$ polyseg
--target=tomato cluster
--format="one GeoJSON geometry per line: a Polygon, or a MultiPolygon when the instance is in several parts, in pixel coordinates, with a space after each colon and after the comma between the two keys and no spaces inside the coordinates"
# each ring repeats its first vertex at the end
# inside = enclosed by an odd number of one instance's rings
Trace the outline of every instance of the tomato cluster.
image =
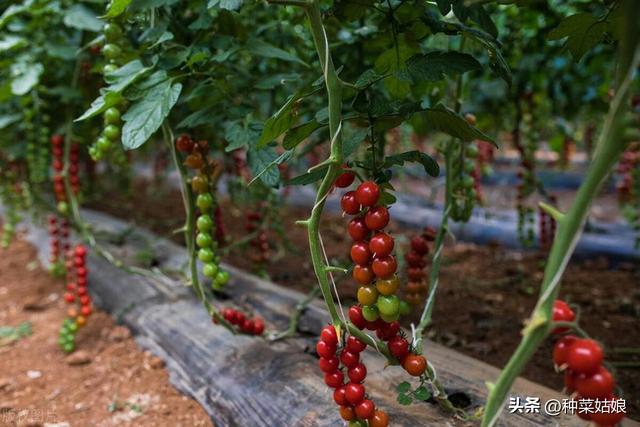
{"type": "Polygon", "coordinates": [[[84,326],[92,312],[92,300],[88,293],[88,270],[86,264],[86,260],[87,250],[85,246],[79,244],[72,250],[67,251],[66,258],[67,282],[64,298],[67,304],[76,304],[68,310],[68,317],[63,324],[58,343],[67,354],[75,350],[75,336],[78,329],[84,326]]]}
{"type": "MultiPolygon", "coordinates": [[[[121,131],[121,121],[122,111],[124,107],[124,101],[120,101],[106,109],[103,114],[104,126],[101,134],[89,149],[89,153],[92,159],[96,161],[103,159],[106,154],[112,149],[113,145],[120,141],[121,131]]],[[[107,62],[103,68],[103,74],[108,84],[108,76],[116,71],[125,62],[125,58],[123,54],[123,45],[126,40],[124,36],[122,27],[117,22],[108,22],[104,25],[103,34],[107,43],[101,48],[101,52],[107,62]]],[[[124,155],[122,151],[118,151],[121,161],[124,161],[124,155]]]]}
{"type": "Polygon", "coordinates": [[[555,235],[557,225],[555,219],[543,209],[540,207],[538,212],[539,214],[539,242],[541,250],[548,252],[553,242],[555,235]]]}
{"type": "Polygon", "coordinates": [[[38,89],[34,89],[34,96],[25,96],[20,99],[23,115],[22,125],[24,130],[24,138],[26,142],[26,161],[28,169],[28,176],[31,183],[36,184],[43,183],[47,178],[47,170],[49,150],[47,145],[49,130],[50,115],[44,112],[42,108],[46,106],[46,100],[38,93],[38,89]]]}
{"type": "MultiPolygon", "coordinates": [[[[455,148],[452,164],[452,175],[451,187],[453,197],[451,215],[454,220],[459,221],[466,221],[470,218],[473,208],[478,197],[476,190],[476,179],[474,175],[476,172],[476,159],[478,156],[478,146],[473,142],[458,145],[460,146],[455,148]]],[[[464,117],[470,125],[475,125],[476,119],[473,114],[468,114],[464,117]]]]}
{"type": "Polygon", "coordinates": [[[49,261],[51,274],[55,277],[62,277],[65,273],[65,264],[63,254],[66,254],[70,247],[69,241],[68,241],[70,232],[68,219],[59,219],[54,215],[49,215],[48,220],[48,231],[50,238],[50,254],[49,261]]]}
{"type": "Polygon", "coordinates": [[[366,395],[366,390],[363,384],[367,374],[367,369],[360,359],[361,352],[366,348],[366,344],[353,336],[349,336],[340,350],[338,350],[338,335],[334,326],[328,325],[322,331],[316,349],[319,356],[319,366],[324,375],[325,384],[334,389],[333,397],[335,402],[339,407],[340,415],[345,421],[349,421],[349,426],[362,426],[377,427],[388,427],[388,416],[384,411],[376,409],[375,404],[366,395]],[[346,372],[349,380],[345,383],[343,368],[346,372]]]}
{"type": "MultiPolygon", "coordinates": [[[[401,302],[396,293],[399,286],[399,280],[396,274],[397,262],[393,254],[395,242],[393,237],[384,231],[390,220],[389,210],[384,206],[378,204],[380,196],[380,188],[375,182],[365,181],[360,184],[355,191],[348,191],[341,197],[341,208],[347,214],[356,216],[348,223],[348,232],[353,241],[350,251],[351,260],[355,263],[352,274],[354,279],[360,286],[357,293],[358,302],[362,305],[364,318],[369,321],[374,321],[380,317],[386,322],[392,322],[398,319],[400,315],[401,302]]],[[[337,187],[344,188],[352,184],[355,178],[353,172],[345,171],[337,178],[335,183],[337,187]]]]}
{"type": "Polygon", "coordinates": [[[57,134],[51,137],[52,152],[53,184],[54,193],[57,203],[58,212],[63,215],[68,214],[68,204],[64,174],[68,175],[71,188],[74,194],[78,194],[80,190],[79,165],[79,146],[73,143],[70,148],[69,159],[69,164],[65,173],[64,144],[64,136],[57,134]]]}
{"type": "Polygon", "coordinates": [[[429,244],[435,240],[436,231],[432,228],[426,227],[422,233],[413,237],[410,243],[410,250],[406,253],[405,258],[407,265],[407,276],[409,280],[405,290],[406,293],[405,298],[408,303],[412,305],[418,305],[424,300],[424,295],[428,290],[428,283],[426,271],[427,259],[430,250],[429,244]]]}
{"type": "Polygon", "coordinates": [[[0,201],[3,205],[5,209],[3,226],[2,227],[2,234],[0,238],[0,247],[4,248],[8,248],[15,234],[16,226],[20,219],[20,215],[19,210],[24,210],[26,207],[23,198],[23,187],[19,182],[15,181],[16,175],[11,171],[0,171],[0,201]]]}
{"type": "Polygon", "coordinates": [[[523,107],[528,111],[523,116],[523,120],[520,128],[514,131],[513,140],[515,146],[519,152],[520,156],[520,169],[517,174],[518,179],[516,201],[516,207],[518,214],[518,236],[523,245],[530,246],[535,243],[535,212],[534,208],[526,204],[526,199],[536,191],[535,159],[536,145],[534,139],[536,136],[532,124],[532,112],[535,107],[535,102],[529,92],[522,95],[523,103],[523,107]]]}
{"type": "Polygon", "coordinates": [[[178,137],[175,142],[177,150],[187,155],[185,162],[186,166],[197,171],[196,175],[192,178],[190,184],[193,191],[197,194],[196,205],[199,210],[199,214],[196,221],[197,234],[194,241],[198,247],[198,258],[203,264],[203,274],[212,280],[212,288],[217,291],[222,289],[229,280],[229,273],[219,268],[220,258],[217,254],[218,242],[214,239],[215,223],[212,216],[215,203],[214,194],[214,186],[212,177],[214,168],[213,164],[208,155],[209,145],[207,141],[203,140],[195,142],[189,135],[183,134],[178,137]]]}
{"type": "MultiPolygon", "coordinates": [[[[262,268],[269,258],[269,253],[270,249],[268,233],[262,226],[263,215],[257,211],[249,211],[246,215],[246,219],[245,230],[250,233],[257,232],[256,236],[251,241],[251,245],[254,249],[254,252],[250,256],[252,261],[258,268],[262,268]]],[[[263,204],[262,209],[267,208],[263,204]]]]}
{"type": "MultiPolygon", "coordinates": [[[[588,399],[601,400],[612,400],[618,398],[614,395],[615,381],[611,373],[603,365],[604,355],[602,347],[593,339],[582,338],[569,334],[559,338],[553,349],[553,360],[556,367],[559,371],[564,371],[565,390],[569,393],[575,395],[576,400],[588,399]]],[[[578,412],[580,418],[593,422],[600,427],[613,426],[620,422],[624,417],[624,412],[610,413],[598,412],[594,410],[588,413],[578,412]]],[[[575,320],[575,314],[568,304],[561,300],[555,300],[553,311],[553,320],[557,322],[571,322],[575,320]]],[[[568,328],[556,328],[553,333],[559,335],[567,332],[568,328]]]]}
{"type": "MultiPolygon", "coordinates": [[[[221,314],[224,319],[232,325],[236,326],[239,331],[245,334],[254,335],[258,336],[263,335],[265,328],[265,324],[263,319],[257,316],[250,318],[239,310],[231,308],[225,308],[221,310],[221,314]]],[[[214,317],[213,322],[217,323],[214,317]]]]}
{"type": "Polygon", "coordinates": [[[476,167],[471,175],[474,179],[474,189],[476,193],[476,198],[477,202],[482,204],[484,201],[484,195],[481,184],[482,175],[489,175],[491,172],[490,162],[492,162],[494,158],[494,146],[486,141],[478,140],[474,142],[478,148],[478,155],[476,161],[476,167]]]}

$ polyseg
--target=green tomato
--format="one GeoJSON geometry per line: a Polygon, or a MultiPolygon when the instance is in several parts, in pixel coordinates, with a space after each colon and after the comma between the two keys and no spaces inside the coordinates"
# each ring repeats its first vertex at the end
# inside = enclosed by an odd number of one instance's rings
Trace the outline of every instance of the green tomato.
{"type": "Polygon", "coordinates": [[[356,419],[354,420],[349,421],[348,427],[367,427],[367,422],[363,420],[356,419]]]}
{"type": "Polygon", "coordinates": [[[475,159],[477,156],[479,151],[477,145],[471,143],[465,146],[465,155],[470,158],[475,159]]]}
{"type": "Polygon", "coordinates": [[[228,283],[230,276],[228,272],[226,271],[219,271],[216,276],[215,279],[215,284],[221,287],[228,283]]]}
{"type": "Polygon", "coordinates": [[[377,301],[377,306],[380,313],[390,317],[395,316],[399,313],[400,299],[395,295],[379,295],[377,301]]]}
{"type": "Polygon", "coordinates": [[[95,144],[95,148],[100,151],[105,152],[109,151],[112,145],[111,141],[104,136],[100,136],[97,140],[95,144]]]}
{"type": "Polygon", "coordinates": [[[380,318],[387,323],[390,323],[399,319],[400,313],[398,312],[394,314],[396,315],[388,315],[380,313],[380,318]]]}
{"type": "Polygon", "coordinates": [[[13,224],[9,223],[5,223],[3,226],[4,231],[8,233],[13,233],[15,228],[15,227],[13,224]]]}
{"type": "Polygon", "coordinates": [[[469,174],[473,172],[475,169],[475,164],[474,160],[466,158],[464,162],[464,171],[469,174]]]}
{"type": "Polygon", "coordinates": [[[122,53],[122,49],[117,45],[112,43],[108,43],[110,44],[107,44],[103,47],[102,52],[105,57],[106,58],[110,60],[118,58],[122,53]]]}
{"type": "Polygon", "coordinates": [[[371,305],[369,306],[363,306],[362,309],[362,314],[365,320],[372,322],[378,319],[379,315],[379,313],[378,309],[375,305],[371,305]]]}
{"type": "Polygon", "coordinates": [[[475,189],[471,188],[468,193],[468,197],[472,200],[475,201],[477,197],[477,191],[476,193],[475,189]]]}
{"type": "Polygon", "coordinates": [[[63,215],[65,215],[68,213],[69,209],[69,207],[67,203],[62,201],[60,202],[58,202],[57,207],[58,212],[63,215]]]}
{"type": "Polygon", "coordinates": [[[203,274],[207,277],[211,278],[215,278],[218,272],[218,267],[216,264],[212,263],[208,263],[204,265],[203,270],[203,274]]]}
{"type": "Polygon", "coordinates": [[[199,247],[203,248],[204,247],[210,247],[213,241],[212,237],[210,234],[201,232],[196,237],[196,243],[199,247]]]}
{"type": "Polygon", "coordinates": [[[65,343],[63,346],[63,351],[66,353],[72,353],[75,349],[75,344],[73,343],[65,343]]]}
{"type": "Polygon", "coordinates": [[[407,302],[403,300],[400,301],[399,309],[400,315],[406,315],[410,314],[412,310],[411,305],[407,302]]]}
{"type": "Polygon", "coordinates": [[[66,342],[63,337],[60,337],[57,342],[60,347],[63,347],[64,346],[66,342]]]}
{"type": "Polygon", "coordinates": [[[104,119],[106,124],[116,124],[120,123],[121,114],[119,110],[115,107],[111,107],[106,110],[104,114],[104,119]]]}
{"type": "Polygon", "coordinates": [[[462,186],[465,188],[470,189],[468,188],[473,188],[474,184],[474,178],[470,175],[464,174],[462,180],[462,186]]]}
{"type": "Polygon", "coordinates": [[[120,127],[112,124],[110,124],[105,127],[103,132],[105,137],[110,140],[112,141],[116,141],[120,136],[121,132],[120,127]]]}
{"type": "Polygon", "coordinates": [[[213,204],[213,198],[211,194],[205,193],[206,194],[201,194],[197,196],[196,203],[197,207],[202,211],[208,210],[213,204]]]}
{"type": "Polygon", "coordinates": [[[211,249],[207,248],[203,248],[198,251],[198,259],[204,263],[208,263],[213,261],[215,256],[214,252],[211,249]]]}
{"type": "Polygon", "coordinates": [[[209,231],[211,230],[213,226],[213,222],[212,218],[208,215],[205,214],[198,217],[197,222],[197,227],[199,231],[209,231]]]}
{"type": "Polygon", "coordinates": [[[117,65],[113,64],[108,64],[103,67],[103,74],[106,75],[114,73],[119,68],[117,65]]]}
{"type": "Polygon", "coordinates": [[[112,23],[106,23],[103,28],[103,32],[107,41],[112,42],[117,41],[121,38],[123,34],[122,29],[118,24],[112,23]]]}
{"type": "Polygon", "coordinates": [[[77,332],[78,328],[78,325],[74,322],[70,324],[69,324],[68,328],[69,332],[73,333],[77,332]]]}

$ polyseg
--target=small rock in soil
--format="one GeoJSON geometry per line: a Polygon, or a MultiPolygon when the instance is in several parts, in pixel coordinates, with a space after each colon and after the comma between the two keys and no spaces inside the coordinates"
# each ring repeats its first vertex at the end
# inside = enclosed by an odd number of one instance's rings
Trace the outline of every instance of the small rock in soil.
{"type": "Polygon", "coordinates": [[[108,339],[111,341],[116,342],[120,342],[130,338],[131,334],[131,333],[128,328],[127,328],[123,326],[117,326],[111,330],[108,335],[108,339]]]}
{"type": "Polygon", "coordinates": [[[42,376],[42,372],[41,371],[33,370],[28,370],[26,376],[31,379],[36,379],[41,377],[42,376]]]}
{"type": "Polygon", "coordinates": [[[154,369],[159,369],[164,368],[165,364],[164,360],[154,356],[149,361],[149,366],[154,369]]]}
{"type": "Polygon", "coordinates": [[[92,358],[90,356],[87,352],[83,350],[78,351],[73,353],[65,358],[66,363],[71,366],[78,366],[88,364],[92,362],[92,358]]]}

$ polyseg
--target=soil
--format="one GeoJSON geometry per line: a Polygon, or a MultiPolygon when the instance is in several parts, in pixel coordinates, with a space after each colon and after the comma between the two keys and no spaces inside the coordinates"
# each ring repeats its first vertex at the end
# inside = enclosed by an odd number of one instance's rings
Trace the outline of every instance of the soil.
{"type": "Polygon", "coordinates": [[[179,393],[169,382],[163,361],[138,347],[125,327],[116,325],[109,315],[98,310],[92,314],[86,326],[80,330],[76,338],[77,351],[66,357],[57,345],[57,337],[67,309],[62,297],[64,286],[62,281],[53,279],[37,262],[35,249],[25,242],[17,239],[5,250],[0,249],[0,327],[30,326],[32,333],[12,341],[0,337],[0,426],[33,426],[54,425],[59,427],[90,426],[106,427],[111,426],[213,426],[205,411],[194,400],[179,393]]]}
{"type": "MultiPolygon", "coordinates": [[[[544,255],[533,251],[516,251],[498,246],[479,246],[448,241],[444,251],[439,291],[433,314],[433,323],[427,332],[430,339],[497,367],[504,366],[520,340],[523,323],[535,305],[544,267],[544,255]]],[[[630,418],[640,419],[640,288],[640,265],[620,264],[613,270],[605,259],[570,263],[563,279],[561,297],[579,308],[582,328],[604,345],[619,387],[618,394],[626,398],[630,418]]],[[[281,236],[270,233],[271,247],[268,264],[256,265],[250,254],[256,250],[250,245],[235,247],[223,260],[244,269],[264,275],[280,285],[307,293],[317,283],[309,260],[306,231],[293,222],[308,217],[308,211],[299,209],[284,209],[281,221],[290,250],[283,249],[281,236]]],[[[181,243],[182,237],[171,232],[182,225],[183,215],[180,194],[165,187],[137,182],[131,198],[114,193],[100,199],[110,203],[98,202],[89,205],[152,230],[159,234],[181,243]]],[[[322,226],[322,235],[328,258],[335,264],[347,265],[349,244],[346,233],[347,218],[325,215],[322,226]]],[[[554,372],[551,356],[553,340],[548,340],[534,356],[523,373],[526,378],[558,390],[562,389],[562,375],[554,372]]],[[[245,219],[247,210],[223,202],[222,209],[228,242],[236,242],[246,236],[245,219]]],[[[351,279],[337,282],[343,305],[355,300],[356,287],[351,279]]],[[[403,248],[414,230],[404,230],[391,222],[390,229],[396,237],[397,247],[403,248]]],[[[406,325],[418,318],[422,307],[417,307],[406,325]]]]}

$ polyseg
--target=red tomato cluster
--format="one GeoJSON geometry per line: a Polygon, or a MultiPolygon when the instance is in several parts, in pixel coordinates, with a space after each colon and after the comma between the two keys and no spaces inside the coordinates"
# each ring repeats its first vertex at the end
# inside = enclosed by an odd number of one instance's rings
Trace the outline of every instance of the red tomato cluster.
{"type": "MultiPolygon", "coordinates": [[[[224,308],[221,312],[222,317],[228,322],[236,327],[240,332],[251,335],[263,335],[265,328],[265,324],[263,319],[259,317],[248,318],[245,314],[238,310],[231,308],[224,308]]],[[[213,323],[217,323],[215,319],[213,323]]]]}
{"type": "MultiPolygon", "coordinates": [[[[64,139],[62,135],[55,134],[51,138],[53,160],[52,165],[54,172],[53,177],[54,189],[54,193],[56,200],[59,204],[67,201],[67,197],[66,192],[63,173],[64,173],[64,139]]],[[[69,158],[69,165],[67,171],[71,188],[74,194],[78,194],[80,190],[79,165],[79,145],[73,144],[70,149],[69,158]]]]}
{"type": "Polygon", "coordinates": [[[322,330],[316,349],[319,356],[319,366],[324,375],[325,384],[334,389],[333,399],[339,407],[341,417],[347,421],[367,420],[369,427],[388,427],[388,415],[383,411],[377,410],[373,401],[367,398],[365,386],[363,384],[367,374],[366,366],[360,361],[360,353],[366,348],[366,344],[353,336],[348,337],[340,351],[338,351],[338,335],[333,325],[329,325],[322,330]],[[348,380],[345,384],[344,369],[347,374],[348,380]]]}
{"type": "Polygon", "coordinates": [[[430,227],[426,227],[422,233],[413,237],[410,244],[410,250],[406,253],[405,258],[407,265],[407,275],[409,282],[406,287],[406,293],[405,298],[408,303],[414,305],[420,304],[423,300],[424,294],[428,289],[426,270],[427,262],[427,257],[430,251],[429,244],[435,240],[436,231],[430,227]]]}
{"type": "Polygon", "coordinates": [[[633,193],[633,171],[640,163],[640,151],[634,151],[632,148],[623,153],[617,168],[617,173],[620,177],[616,185],[619,199],[626,202],[631,200],[633,193]]]}
{"type": "Polygon", "coordinates": [[[543,251],[548,252],[553,242],[555,235],[557,225],[555,219],[550,215],[546,211],[540,207],[539,210],[539,239],[540,247],[543,251]]]}
{"type": "Polygon", "coordinates": [[[49,261],[52,266],[58,263],[62,260],[61,254],[67,252],[70,247],[68,240],[69,236],[69,222],[65,219],[58,220],[53,214],[48,217],[48,230],[50,237],[50,257],[49,261]]]}
{"type": "MultiPolygon", "coordinates": [[[[257,211],[249,211],[246,216],[246,221],[245,230],[250,233],[258,230],[256,237],[252,239],[251,244],[255,249],[255,252],[251,254],[251,260],[258,265],[262,265],[268,261],[270,248],[268,234],[266,230],[260,228],[263,217],[261,213],[257,211]]],[[[266,205],[261,207],[266,208],[266,205]]]]}
{"type": "MultiPolygon", "coordinates": [[[[618,398],[614,395],[615,381],[611,373],[603,366],[604,354],[602,348],[595,340],[577,337],[573,335],[564,335],[556,343],[553,350],[553,359],[557,369],[564,372],[565,391],[574,395],[576,400],[588,399],[601,400],[612,400],[618,398]]],[[[594,410],[587,413],[578,413],[579,417],[595,423],[600,427],[617,425],[624,417],[624,412],[612,413],[598,412],[594,410]]],[[[575,320],[575,312],[563,301],[557,299],[554,303],[553,320],[557,322],[571,322],[575,320]]],[[[559,334],[567,332],[567,328],[556,328],[552,333],[559,334]]]]}
{"type": "Polygon", "coordinates": [[[86,322],[87,317],[91,315],[92,311],[92,304],[91,298],[88,293],[88,270],[86,266],[86,260],[87,250],[85,246],[78,244],[74,249],[67,252],[66,264],[67,270],[67,279],[66,292],[63,297],[68,304],[78,303],[79,311],[76,307],[69,310],[69,317],[74,318],[79,326],[83,326],[86,322]]]}

